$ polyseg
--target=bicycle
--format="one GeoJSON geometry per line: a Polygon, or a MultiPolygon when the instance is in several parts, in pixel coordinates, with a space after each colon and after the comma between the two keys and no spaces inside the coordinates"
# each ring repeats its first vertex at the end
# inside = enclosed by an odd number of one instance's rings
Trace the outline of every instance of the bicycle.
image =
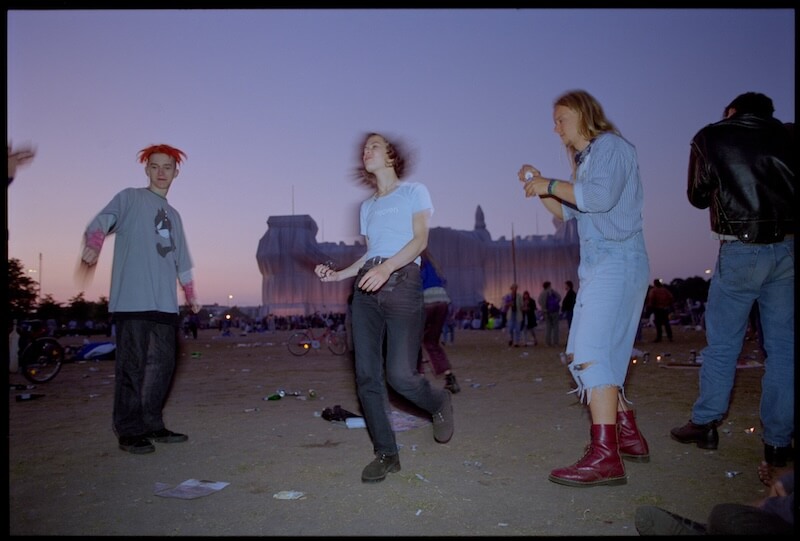
{"type": "Polygon", "coordinates": [[[47,335],[47,326],[40,320],[27,320],[20,323],[19,328],[20,339],[18,355],[20,370],[25,378],[32,383],[44,383],[53,379],[60,371],[66,355],[66,348],[56,339],[47,335]]]}
{"type": "Polygon", "coordinates": [[[308,353],[312,349],[320,349],[322,344],[325,343],[330,351],[336,355],[344,355],[347,350],[347,341],[344,332],[335,331],[330,327],[325,327],[321,335],[315,335],[313,327],[295,332],[291,335],[287,343],[290,353],[296,356],[302,356],[308,353]]]}

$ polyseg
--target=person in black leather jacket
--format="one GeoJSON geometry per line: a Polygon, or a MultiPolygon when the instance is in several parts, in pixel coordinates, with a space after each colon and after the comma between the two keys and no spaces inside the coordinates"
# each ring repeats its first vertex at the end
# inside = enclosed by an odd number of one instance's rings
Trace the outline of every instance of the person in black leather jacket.
{"type": "Polygon", "coordinates": [[[768,243],[782,240],[786,234],[795,232],[795,162],[793,138],[793,129],[772,116],[774,111],[771,99],[761,94],[747,93],[740,96],[725,109],[725,118],[700,130],[692,141],[689,167],[688,198],[693,206],[700,209],[710,208],[711,230],[717,234],[735,237],[743,242],[768,243]]]}
{"type": "Polygon", "coordinates": [[[763,93],[748,92],[737,97],[725,108],[723,120],[703,127],[691,141],[687,196],[695,208],[709,208],[712,236],[721,242],[715,270],[710,285],[705,315],[707,346],[702,352],[703,363],[700,370],[700,393],[692,408],[691,420],[685,425],[671,430],[672,438],[681,443],[695,443],[700,449],[716,449],[719,441],[717,427],[727,412],[737,366],[752,305],[758,300],[765,349],[769,357],[765,362],[760,409],[765,460],[771,466],[784,466],[791,457],[794,432],[794,290],[795,150],[792,125],[785,125],[773,117],[773,101],[763,93]]]}

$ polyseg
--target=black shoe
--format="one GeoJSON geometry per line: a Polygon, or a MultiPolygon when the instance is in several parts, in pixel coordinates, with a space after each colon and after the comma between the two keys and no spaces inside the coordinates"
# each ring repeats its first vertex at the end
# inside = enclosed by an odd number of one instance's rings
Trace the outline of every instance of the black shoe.
{"type": "Polygon", "coordinates": [[[163,443],[176,443],[188,441],[188,435],[176,433],[164,428],[160,429],[162,430],[153,431],[145,435],[146,437],[151,439],[156,442],[163,443]]]}
{"type": "Polygon", "coordinates": [[[401,468],[398,454],[391,455],[383,453],[376,453],[376,457],[371,463],[366,466],[362,472],[362,482],[368,483],[379,482],[385,479],[387,473],[394,473],[400,471],[401,468]]]}
{"type": "Polygon", "coordinates": [[[705,525],[698,523],[655,506],[641,506],[636,508],[635,515],[635,527],[640,536],[653,536],[692,535],[706,535],[706,529],[705,525]]]}
{"type": "Polygon", "coordinates": [[[697,447],[701,449],[708,449],[713,450],[718,448],[719,438],[717,428],[718,422],[711,422],[706,424],[700,425],[694,423],[690,420],[685,426],[673,428],[670,433],[673,439],[681,443],[696,443],[697,447]]]}
{"type": "Polygon", "coordinates": [[[790,446],[781,447],[764,444],[764,456],[765,460],[770,466],[779,467],[784,467],[787,465],[787,461],[792,459],[792,447],[790,446]]]}
{"type": "Polygon", "coordinates": [[[450,373],[445,375],[446,383],[444,388],[448,390],[453,394],[460,392],[460,387],[458,383],[454,374],[450,373]]]}
{"type": "Polygon", "coordinates": [[[445,390],[446,396],[442,406],[441,410],[432,416],[434,435],[434,439],[439,443],[448,443],[452,437],[454,431],[453,412],[452,408],[451,395],[450,391],[445,390]]]}
{"type": "Polygon", "coordinates": [[[154,452],[155,448],[150,440],[143,436],[137,436],[133,437],[119,437],[119,448],[124,451],[134,454],[145,454],[154,452]]]}

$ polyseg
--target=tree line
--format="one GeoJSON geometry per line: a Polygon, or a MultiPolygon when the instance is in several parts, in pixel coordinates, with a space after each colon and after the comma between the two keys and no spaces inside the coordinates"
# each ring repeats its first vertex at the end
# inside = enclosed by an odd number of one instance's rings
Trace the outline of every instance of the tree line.
{"type": "MultiPolygon", "coordinates": [[[[8,260],[8,300],[9,328],[12,320],[39,319],[45,321],[51,319],[61,324],[70,321],[75,321],[82,324],[88,320],[101,324],[109,323],[108,298],[102,295],[96,302],[86,300],[84,292],[80,292],[65,303],[57,302],[50,293],[39,297],[38,283],[27,275],[20,260],[13,258],[8,260]]],[[[705,303],[707,299],[709,280],[697,276],[685,279],[675,279],[666,285],[673,295],[677,303],[684,303],[688,299],[705,303]]]]}
{"type": "Polygon", "coordinates": [[[98,333],[109,322],[108,297],[101,296],[97,302],[93,302],[86,300],[84,292],[80,292],[64,304],[55,300],[51,294],[47,294],[39,298],[39,292],[38,283],[26,273],[20,260],[13,258],[8,260],[8,299],[9,329],[14,319],[18,322],[29,319],[53,320],[60,324],[70,321],[75,321],[82,325],[87,321],[100,323],[98,333]]]}

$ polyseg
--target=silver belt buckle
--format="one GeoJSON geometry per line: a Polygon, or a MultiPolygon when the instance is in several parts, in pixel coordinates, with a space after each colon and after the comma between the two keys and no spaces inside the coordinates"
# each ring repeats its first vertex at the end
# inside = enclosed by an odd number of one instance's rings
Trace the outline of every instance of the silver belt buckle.
{"type": "Polygon", "coordinates": [[[365,262],[362,268],[364,269],[368,269],[381,264],[387,259],[380,256],[373,256],[375,257],[371,258],[365,262]]]}

